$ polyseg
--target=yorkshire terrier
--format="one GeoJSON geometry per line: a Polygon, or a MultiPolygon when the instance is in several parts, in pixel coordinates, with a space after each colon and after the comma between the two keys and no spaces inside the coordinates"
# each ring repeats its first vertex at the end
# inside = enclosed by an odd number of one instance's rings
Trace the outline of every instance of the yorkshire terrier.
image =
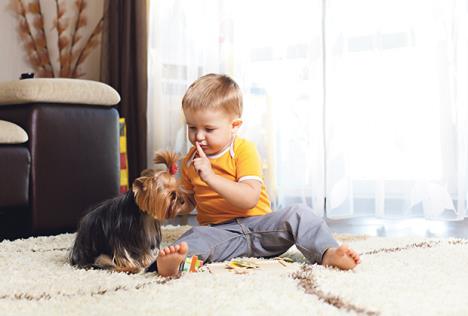
{"type": "Polygon", "coordinates": [[[160,223],[164,220],[175,216],[187,207],[187,196],[177,183],[175,175],[177,168],[177,154],[168,151],[156,152],[154,164],[162,163],[166,165],[167,170],[159,170],[147,169],[142,172],[140,177],[133,182],[132,189],[127,193],[112,199],[107,200],[97,205],[81,219],[77,232],[76,238],[69,257],[70,263],[80,268],[98,268],[130,273],[137,273],[146,269],[155,262],[159,249],[162,236],[160,223]]]}

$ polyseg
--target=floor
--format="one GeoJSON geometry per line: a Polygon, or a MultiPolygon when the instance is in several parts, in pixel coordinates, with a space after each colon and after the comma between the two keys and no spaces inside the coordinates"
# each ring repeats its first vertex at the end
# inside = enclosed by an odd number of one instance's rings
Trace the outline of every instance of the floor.
{"type": "Polygon", "coordinates": [[[468,219],[461,221],[435,221],[419,218],[400,220],[381,219],[365,217],[361,218],[338,220],[326,220],[332,231],[338,233],[363,234],[372,236],[389,237],[416,236],[424,237],[457,238],[468,238],[468,219]]]}
{"type": "MultiPolygon", "coordinates": [[[[326,220],[332,232],[336,233],[357,234],[363,234],[372,236],[389,237],[416,236],[424,237],[457,238],[463,238],[468,239],[468,220],[447,222],[445,221],[432,221],[419,218],[401,220],[393,219],[380,219],[369,217],[359,217],[361,218],[334,220],[326,220]]],[[[197,226],[196,219],[194,215],[187,215],[171,220],[166,224],[179,225],[188,225],[197,226]]]]}

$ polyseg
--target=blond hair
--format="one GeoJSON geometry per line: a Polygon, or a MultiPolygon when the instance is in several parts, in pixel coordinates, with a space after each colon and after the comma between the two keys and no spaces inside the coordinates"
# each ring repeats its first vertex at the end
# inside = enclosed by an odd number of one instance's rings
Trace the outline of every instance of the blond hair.
{"type": "Polygon", "coordinates": [[[239,87],[235,81],[226,75],[216,74],[208,74],[201,77],[191,84],[184,96],[182,100],[182,107],[183,111],[218,110],[222,111],[227,114],[237,117],[241,117],[243,105],[242,102],[242,94],[239,87]]]}

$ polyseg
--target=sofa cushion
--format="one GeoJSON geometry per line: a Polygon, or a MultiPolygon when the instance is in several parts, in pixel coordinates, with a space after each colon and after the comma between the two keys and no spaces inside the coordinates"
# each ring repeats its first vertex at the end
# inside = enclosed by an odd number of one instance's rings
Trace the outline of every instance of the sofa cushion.
{"type": "Polygon", "coordinates": [[[10,207],[27,206],[29,202],[29,186],[30,172],[31,158],[29,150],[25,146],[13,145],[0,145],[0,209],[4,209],[10,207]]]}
{"type": "Polygon", "coordinates": [[[8,121],[0,120],[0,144],[19,144],[24,143],[28,141],[28,136],[24,129],[17,125],[8,121]]]}
{"type": "Polygon", "coordinates": [[[87,80],[63,78],[40,78],[36,79],[29,79],[0,82],[0,105],[22,104],[29,103],[48,103],[79,104],[110,106],[120,103],[120,96],[117,91],[108,85],[101,82],[87,80]]]}

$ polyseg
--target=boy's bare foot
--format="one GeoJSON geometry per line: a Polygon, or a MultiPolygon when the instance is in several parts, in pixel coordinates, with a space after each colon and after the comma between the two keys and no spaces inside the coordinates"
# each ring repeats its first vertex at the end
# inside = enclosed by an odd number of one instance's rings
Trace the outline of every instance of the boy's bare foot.
{"type": "Polygon", "coordinates": [[[323,256],[322,265],[327,266],[336,267],[343,270],[348,270],[353,268],[360,263],[360,258],[358,253],[351,249],[346,245],[341,245],[337,248],[331,248],[327,249],[323,256]]]}
{"type": "Polygon", "coordinates": [[[182,243],[172,246],[164,248],[160,250],[157,259],[157,267],[159,275],[166,277],[169,276],[176,276],[179,272],[179,268],[180,264],[184,261],[188,250],[188,246],[186,242],[182,242],[182,243]]]}

